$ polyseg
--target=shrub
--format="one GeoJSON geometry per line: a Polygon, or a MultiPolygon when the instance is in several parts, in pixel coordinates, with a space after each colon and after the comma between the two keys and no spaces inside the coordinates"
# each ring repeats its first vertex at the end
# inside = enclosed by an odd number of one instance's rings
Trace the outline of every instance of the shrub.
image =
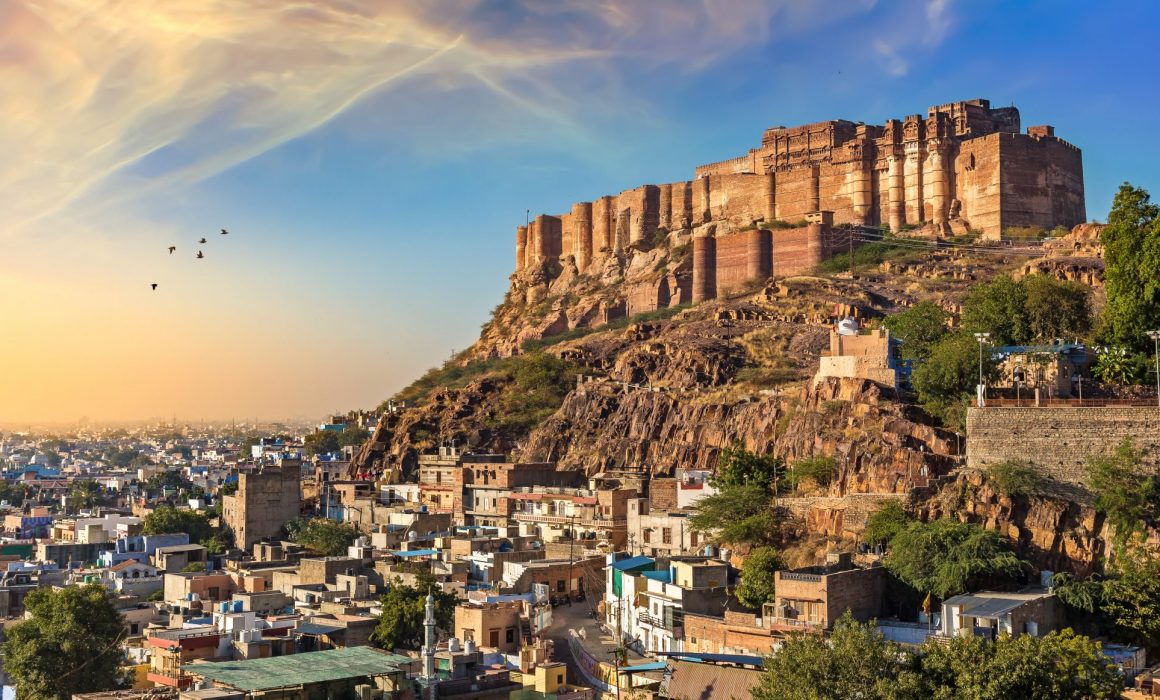
{"type": "Polygon", "coordinates": [[[1029,462],[1021,461],[1006,461],[989,466],[987,473],[988,478],[1001,493],[1009,497],[1033,495],[1042,491],[1044,478],[1039,469],[1029,462]]]}
{"type": "Polygon", "coordinates": [[[900,502],[896,500],[890,500],[870,516],[863,534],[863,540],[867,545],[874,546],[881,544],[888,545],[896,535],[915,521],[914,519],[900,502]]]}
{"type": "Polygon", "coordinates": [[[834,459],[828,456],[817,456],[796,461],[791,466],[786,478],[791,486],[795,488],[805,481],[809,479],[821,487],[828,486],[833,480],[837,471],[837,465],[834,459]]]}
{"type": "Polygon", "coordinates": [[[1044,228],[1032,226],[1028,227],[1013,227],[1008,227],[1003,230],[1003,238],[1015,241],[1030,241],[1041,240],[1049,234],[1044,228]]]}

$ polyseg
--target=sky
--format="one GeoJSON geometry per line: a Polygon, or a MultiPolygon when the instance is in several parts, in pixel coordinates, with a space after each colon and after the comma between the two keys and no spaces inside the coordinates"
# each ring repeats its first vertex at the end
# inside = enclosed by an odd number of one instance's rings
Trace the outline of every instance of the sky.
{"type": "Polygon", "coordinates": [[[1155,114],[1160,110],[1154,35],[1160,4],[1148,2],[885,0],[624,0],[463,0],[0,0],[0,423],[176,417],[180,420],[312,417],[336,410],[371,407],[474,341],[491,308],[502,300],[514,262],[514,229],[526,211],[560,213],[576,202],[644,184],[691,178],[695,165],[740,155],[759,144],[763,128],[841,118],[874,123],[925,111],[931,105],[978,97],[1020,108],[1024,125],[1047,124],[1083,150],[1088,217],[1101,219],[1121,181],[1158,190],[1155,114]],[[203,235],[205,259],[193,258],[203,235]]]}

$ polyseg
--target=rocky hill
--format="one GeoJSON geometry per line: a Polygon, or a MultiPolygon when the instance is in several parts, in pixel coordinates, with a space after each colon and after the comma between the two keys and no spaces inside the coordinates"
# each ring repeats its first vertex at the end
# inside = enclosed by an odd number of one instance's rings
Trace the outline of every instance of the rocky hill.
{"type": "Polygon", "coordinates": [[[834,317],[856,316],[872,327],[882,317],[926,299],[956,313],[970,284],[1000,274],[1046,273],[1099,286],[1098,245],[1089,226],[1072,233],[1043,245],[1018,249],[963,241],[941,246],[915,238],[865,245],[855,253],[855,275],[841,256],[822,265],[814,274],[770,280],[697,305],[683,304],[598,324],[596,315],[624,304],[631,291],[688,270],[688,240],[674,234],[608,258],[598,272],[580,275],[565,269],[547,285],[534,271],[513,275],[511,289],[473,347],[395,397],[409,406],[386,414],[356,458],[352,471],[410,473],[419,454],[451,439],[470,450],[506,452],[518,460],[549,460],[590,474],[610,470],[638,470],[670,476],[677,467],[712,468],[720,450],[734,442],[781,457],[788,463],[813,456],[832,456],[839,469],[833,482],[788,499],[808,534],[855,537],[869,512],[858,504],[882,498],[903,498],[925,515],[955,514],[1010,533],[1042,567],[1088,569],[1104,550],[1104,527],[1091,509],[1065,495],[1013,502],[997,496],[980,477],[962,469],[963,439],[890,390],[866,381],[829,379],[815,385],[812,381],[834,317]]]}

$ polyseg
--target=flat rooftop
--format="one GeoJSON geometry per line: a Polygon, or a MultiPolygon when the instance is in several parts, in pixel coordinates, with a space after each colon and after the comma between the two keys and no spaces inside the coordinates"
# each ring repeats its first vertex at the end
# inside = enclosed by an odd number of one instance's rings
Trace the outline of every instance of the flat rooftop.
{"type": "Polygon", "coordinates": [[[368,647],[353,647],[275,657],[227,662],[208,662],[182,665],[182,669],[189,673],[238,690],[259,691],[291,686],[308,685],[358,677],[372,677],[401,672],[411,661],[408,657],[380,652],[368,647]]]}

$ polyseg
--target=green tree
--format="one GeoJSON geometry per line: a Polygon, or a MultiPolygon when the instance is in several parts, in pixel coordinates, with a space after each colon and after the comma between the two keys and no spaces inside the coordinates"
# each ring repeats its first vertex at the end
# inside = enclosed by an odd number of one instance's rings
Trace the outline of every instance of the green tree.
{"type": "Polygon", "coordinates": [[[976,525],[942,519],[929,523],[913,523],[893,537],[885,563],[889,571],[905,583],[920,592],[930,593],[942,599],[987,585],[1020,580],[1024,570],[1024,562],[1018,558],[1012,549],[1010,542],[994,531],[986,530],[976,525]]]}
{"type": "Polygon", "coordinates": [[[1032,275],[1021,280],[1025,293],[1025,313],[1029,339],[1047,343],[1057,338],[1067,339],[1085,336],[1091,330],[1090,287],[1073,281],[1062,281],[1048,275],[1032,275]]]}
{"type": "Polygon", "coordinates": [[[90,509],[99,504],[103,499],[103,490],[97,482],[90,479],[73,482],[69,495],[69,503],[73,510],[78,511],[84,509],[90,509]]]}
{"type": "Polygon", "coordinates": [[[812,482],[821,487],[827,487],[833,480],[837,471],[836,461],[830,456],[816,456],[799,460],[793,463],[787,473],[787,481],[791,487],[795,488],[804,483],[812,482]]]}
{"type": "Polygon", "coordinates": [[[1124,542],[1147,522],[1153,521],[1156,515],[1159,492],[1156,476],[1145,473],[1142,465],[1140,453],[1135,449],[1130,438],[1124,438],[1110,455],[1091,458],[1086,465],[1087,486],[1095,496],[1095,504],[1097,511],[1104,514],[1107,520],[1115,529],[1117,541],[1124,542]]]}
{"type": "Polygon", "coordinates": [[[1089,616],[1096,615],[1102,611],[1104,580],[1095,577],[1077,578],[1067,572],[1059,572],[1052,576],[1051,587],[1056,596],[1064,605],[1073,610],[1089,616]]]}
{"type": "Polygon", "coordinates": [[[883,325],[896,338],[902,341],[901,350],[903,359],[924,360],[929,356],[934,346],[949,333],[948,324],[949,314],[932,302],[921,302],[902,312],[889,316],[883,321],[883,325]]]}
{"type": "Polygon", "coordinates": [[[1099,601],[1102,609],[1110,618],[1120,634],[1126,639],[1141,644],[1154,651],[1160,648],[1160,559],[1138,547],[1121,552],[1110,575],[1103,583],[1099,601]]]}
{"type": "Polygon", "coordinates": [[[1009,460],[989,466],[987,470],[987,477],[1000,493],[1008,497],[1034,495],[1043,489],[1044,477],[1040,470],[1031,462],[1016,460],[1009,460]]]}
{"type": "Polygon", "coordinates": [[[848,612],[835,623],[832,635],[827,639],[821,635],[805,634],[791,636],[779,652],[766,659],[766,670],[752,695],[756,700],[847,700],[852,697],[867,700],[891,700],[902,697],[920,697],[904,691],[917,685],[917,662],[912,654],[884,638],[873,625],[858,623],[848,612]]]}
{"type": "Polygon", "coordinates": [[[16,686],[18,700],[66,700],[75,694],[126,687],[121,669],[122,653],[118,643],[125,637],[124,620],[116,610],[106,588],[96,584],[59,589],[39,588],[29,593],[24,602],[29,618],[7,628],[3,649],[5,669],[16,686]]]}
{"type": "Polygon", "coordinates": [[[180,570],[181,573],[196,573],[205,572],[207,568],[205,562],[198,561],[194,562],[191,562],[180,570]]]}
{"type": "Polygon", "coordinates": [[[304,440],[304,447],[307,454],[312,456],[340,451],[341,446],[339,440],[339,433],[328,430],[317,430],[312,433],[307,435],[304,440]]]}
{"type": "Polygon", "coordinates": [[[781,470],[781,461],[771,455],[760,455],[745,449],[740,442],[735,442],[729,446],[723,448],[718,458],[718,469],[710,480],[710,484],[719,489],[740,486],[758,485],[773,493],[773,485],[781,470]]]}
{"type": "Polygon", "coordinates": [[[784,562],[776,549],[769,547],[759,547],[749,552],[744,561],[741,572],[741,581],[735,592],[737,599],[747,608],[760,610],[764,603],[774,601],[774,573],[784,567],[784,562]]]}
{"type": "Polygon", "coordinates": [[[1108,217],[1108,224],[1101,233],[1105,268],[1104,279],[1107,301],[1103,313],[1100,336],[1106,342],[1139,350],[1148,350],[1146,332],[1160,326],[1160,211],[1146,190],[1124,183],[1115,196],[1108,217]]]}
{"type": "Polygon", "coordinates": [[[1031,337],[1025,306],[1027,297],[1025,288],[1008,276],[1000,276],[988,283],[977,284],[972,287],[964,302],[960,321],[968,339],[974,340],[970,333],[987,332],[991,334],[990,342],[996,345],[1012,345],[1025,343],[1031,337]]]}
{"type": "Polygon", "coordinates": [[[863,536],[863,542],[872,547],[880,545],[888,546],[897,534],[916,522],[902,503],[896,500],[890,500],[885,503],[869,517],[863,536]]]}
{"type": "Polygon", "coordinates": [[[1144,381],[1152,365],[1144,355],[1132,352],[1127,347],[1113,347],[1101,349],[1098,354],[1096,363],[1092,370],[1095,377],[1103,383],[1124,386],[1140,384],[1144,381]]]}
{"type": "Polygon", "coordinates": [[[211,525],[207,516],[196,511],[162,506],[156,509],[145,517],[142,523],[142,532],[147,535],[175,533],[187,533],[192,543],[203,544],[215,536],[215,528],[211,525]]]}
{"type": "Polygon", "coordinates": [[[1114,663],[1102,653],[1100,644],[1067,629],[1040,637],[1024,634],[1014,638],[1004,634],[993,642],[979,637],[956,637],[946,642],[927,642],[921,656],[921,673],[926,697],[949,700],[968,698],[972,700],[1006,700],[1011,697],[1026,700],[1101,700],[1119,698],[1123,690],[1123,679],[1114,663]]]}
{"type": "Polygon", "coordinates": [[[755,485],[730,486],[700,500],[697,505],[697,511],[689,521],[693,530],[707,534],[717,541],[739,544],[764,544],[772,541],[777,523],[777,518],[771,506],[771,496],[764,486],[755,485]]]}
{"type": "Polygon", "coordinates": [[[145,484],[147,491],[155,493],[161,492],[167,488],[173,489],[178,492],[189,491],[193,486],[192,482],[187,479],[178,469],[166,469],[155,473],[147,479],[145,484]]]}
{"type": "Polygon", "coordinates": [[[370,437],[369,431],[353,423],[347,425],[339,435],[338,440],[340,447],[358,447],[370,437]]]}
{"type": "Polygon", "coordinates": [[[351,525],[320,517],[295,520],[287,525],[287,530],[291,540],[324,556],[333,556],[344,555],[361,533],[358,529],[351,525]]]}
{"type": "Polygon", "coordinates": [[[382,611],[377,625],[371,636],[371,641],[381,648],[390,650],[399,649],[419,650],[423,642],[426,597],[429,593],[434,600],[436,627],[443,630],[450,630],[458,600],[457,596],[443,591],[427,573],[417,576],[416,586],[404,585],[397,577],[381,600],[382,611]]]}
{"type": "MultiPolygon", "coordinates": [[[[922,402],[945,400],[956,400],[972,393],[978,381],[979,361],[979,344],[973,336],[963,332],[948,336],[934,345],[927,360],[917,367],[912,374],[911,381],[922,402]]],[[[993,378],[996,373],[996,364],[990,353],[983,349],[983,370],[985,379],[993,378]]]]}

